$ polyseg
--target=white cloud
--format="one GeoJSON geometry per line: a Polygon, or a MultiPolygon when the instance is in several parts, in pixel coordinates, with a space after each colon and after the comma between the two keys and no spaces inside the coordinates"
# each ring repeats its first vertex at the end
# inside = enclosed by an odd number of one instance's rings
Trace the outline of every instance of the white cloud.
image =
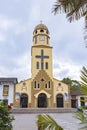
{"type": "Polygon", "coordinates": [[[55,1],[47,1],[39,0],[35,1],[35,0],[30,1],[28,0],[24,1],[18,0],[13,0],[15,1],[10,1],[5,4],[4,4],[3,0],[0,5],[4,5],[0,9],[0,45],[1,43],[0,50],[0,76],[10,76],[16,77],[20,80],[25,79],[29,76],[31,75],[31,65],[30,60],[31,62],[31,56],[28,56],[31,54],[30,49],[32,45],[32,39],[33,33],[32,35],[35,26],[40,23],[40,20],[43,20],[43,23],[46,24],[50,32],[50,35],[52,44],[51,44],[54,48],[53,56],[54,55],[56,55],[56,58],[52,59],[54,60],[54,69],[53,67],[54,76],[61,79],[67,76],[75,79],[79,79],[80,71],[82,66],[87,63],[86,57],[87,53],[87,49],[85,47],[83,39],[83,28],[84,26],[83,19],[79,21],[70,24],[67,20],[66,21],[65,15],[61,14],[61,15],[57,14],[55,17],[51,12],[51,10],[55,1]],[[28,50],[29,47],[29,52],[28,50]]]}
{"type": "Polygon", "coordinates": [[[0,29],[2,29],[6,31],[10,28],[14,27],[17,23],[17,21],[13,19],[10,19],[5,16],[0,16],[0,29]]]}
{"type": "Polygon", "coordinates": [[[0,31],[5,33],[9,31],[14,31],[17,36],[19,34],[26,31],[27,27],[25,26],[28,26],[24,23],[25,24],[21,23],[22,22],[18,19],[12,19],[7,17],[3,15],[4,16],[0,16],[0,31]]]}
{"type": "Polygon", "coordinates": [[[17,64],[15,66],[11,66],[11,68],[9,67],[8,69],[8,67],[4,65],[5,66],[1,65],[0,66],[0,77],[4,76],[5,77],[17,77],[19,81],[22,80],[26,79],[27,78],[31,77],[31,60],[28,59],[32,58],[26,53],[20,56],[14,58],[16,59],[12,59],[14,63],[15,64],[17,64]]]}
{"type": "Polygon", "coordinates": [[[0,33],[0,43],[6,40],[6,36],[2,33],[0,33]]]}
{"type": "Polygon", "coordinates": [[[54,60],[54,65],[52,66],[54,66],[53,70],[54,74],[54,76],[60,79],[62,79],[68,77],[75,80],[80,80],[80,73],[82,72],[80,72],[82,68],[82,66],[78,64],[74,63],[72,63],[72,61],[67,60],[69,61],[64,61],[54,60]],[[55,66],[56,64],[56,68],[55,66]]]}

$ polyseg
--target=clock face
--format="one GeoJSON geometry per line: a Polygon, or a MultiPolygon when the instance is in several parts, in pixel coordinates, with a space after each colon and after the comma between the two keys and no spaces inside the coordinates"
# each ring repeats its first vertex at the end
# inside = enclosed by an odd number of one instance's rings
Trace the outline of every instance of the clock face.
{"type": "Polygon", "coordinates": [[[40,36],[40,40],[43,41],[44,40],[44,36],[40,36]]]}

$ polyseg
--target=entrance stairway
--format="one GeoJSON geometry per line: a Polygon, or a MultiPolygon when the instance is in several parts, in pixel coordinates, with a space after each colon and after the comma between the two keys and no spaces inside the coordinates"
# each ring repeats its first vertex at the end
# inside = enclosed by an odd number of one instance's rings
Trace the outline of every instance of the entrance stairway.
{"type": "Polygon", "coordinates": [[[77,111],[77,109],[73,108],[13,108],[11,111],[12,114],[37,114],[40,113],[38,114],[45,113],[73,113],[77,111]]]}

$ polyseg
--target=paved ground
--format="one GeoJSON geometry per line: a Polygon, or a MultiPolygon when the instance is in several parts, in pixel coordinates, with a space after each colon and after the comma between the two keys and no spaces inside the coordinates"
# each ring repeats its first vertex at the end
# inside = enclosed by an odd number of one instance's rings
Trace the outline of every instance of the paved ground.
{"type": "MultiPolygon", "coordinates": [[[[13,121],[13,130],[38,130],[36,124],[37,118],[37,114],[14,114],[15,121],[13,121]]],[[[50,114],[58,123],[59,124],[65,129],[63,130],[78,130],[79,126],[79,122],[75,117],[74,119],[74,114],[70,113],[59,113],[57,114],[50,114]]]]}

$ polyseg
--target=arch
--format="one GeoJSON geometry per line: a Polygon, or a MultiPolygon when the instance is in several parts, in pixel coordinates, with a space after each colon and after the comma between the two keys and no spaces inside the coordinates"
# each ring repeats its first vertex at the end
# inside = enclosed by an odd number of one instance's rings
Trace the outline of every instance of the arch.
{"type": "Polygon", "coordinates": [[[56,101],[57,107],[61,108],[64,107],[64,102],[63,95],[62,94],[58,94],[56,97],[56,101]]]}
{"type": "Polygon", "coordinates": [[[44,32],[43,28],[42,30],[41,28],[40,32],[44,32]]]}
{"type": "Polygon", "coordinates": [[[47,98],[46,94],[42,93],[41,92],[38,96],[38,107],[41,108],[46,108],[47,106],[47,98]]]}
{"type": "Polygon", "coordinates": [[[27,108],[28,106],[28,95],[24,93],[22,95],[21,93],[20,100],[20,107],[23,108],[27,108]]]}

